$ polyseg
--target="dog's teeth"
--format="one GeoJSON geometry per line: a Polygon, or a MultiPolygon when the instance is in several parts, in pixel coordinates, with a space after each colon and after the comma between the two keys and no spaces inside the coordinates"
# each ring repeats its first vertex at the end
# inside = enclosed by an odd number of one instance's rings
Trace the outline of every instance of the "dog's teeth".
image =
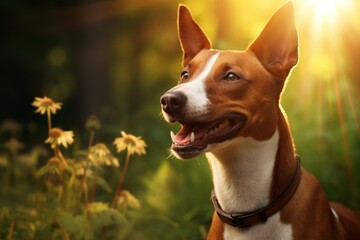
{"type": "Polygon", "coordinates": [[[190,136],[190,143],[194,143],[195,139],[195,134],[193,131],[190,136]]]}
{"type": "Polygon", "coordinates": [[[175,134],[171,131],[170,130],[170,135],[173,142],[175,142],[175,134]]]}
{"type": "Polygon", "coordinates": [[[225,125],[224,121],[222,124],[221,122],[217,128],[218,129],[222,129],[225,125]]]}

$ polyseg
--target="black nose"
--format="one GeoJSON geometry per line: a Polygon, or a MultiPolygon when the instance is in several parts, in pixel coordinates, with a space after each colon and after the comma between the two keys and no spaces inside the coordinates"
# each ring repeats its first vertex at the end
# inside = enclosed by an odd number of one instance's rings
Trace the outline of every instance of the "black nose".
{"type": "Polygon", "coordinates": [[[176,111],[182,108],[186,102],[187,98],[186,97],[183,93],[179,92],[166,92],[160,99],[160,101],[162,109],[167,113],[173,115],[177,112],[176,111]]]}

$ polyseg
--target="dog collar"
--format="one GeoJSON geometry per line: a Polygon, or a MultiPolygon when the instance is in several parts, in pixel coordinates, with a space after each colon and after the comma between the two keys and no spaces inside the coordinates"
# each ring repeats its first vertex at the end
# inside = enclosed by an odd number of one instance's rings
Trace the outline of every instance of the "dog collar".
{"type": "Polygon", "coordinates": [[[268,218],[281,210],[291,199],[295,193],[299,185],[301,177],[301,168],[300,159],[297,155],[297,164],[295,173],[290,183],[287,187],[286,190],[268,205],[264,207],[254,211],[248,212],[228,213],[223,210],[222,209],[216,197],[214,190],[212,191],[211,196],[211,200],[218,215],[222,222],[238,228],[248,228],[257,224],[266,222],[268,218]]]}

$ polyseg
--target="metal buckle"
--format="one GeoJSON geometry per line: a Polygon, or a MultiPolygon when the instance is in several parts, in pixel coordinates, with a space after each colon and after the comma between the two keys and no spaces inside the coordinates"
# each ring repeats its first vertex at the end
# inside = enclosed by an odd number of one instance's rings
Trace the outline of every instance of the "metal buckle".
{"type": "Polygon", "coordinates": [[[250,226],[246,224],[245,224],[241,216],[232,216],[232,218],[234,226],[238,227],[239,228],[246,228],[250,226]]]}
{"type": "Polygon", "coordinates": [[[267,218],[264,207],[262,208],[257,211],[251,212],[247,214],[235,214],[237,213],[231,214],[232,221],[233,219],[233,224],[237,227],[242,228],[246,228],[252,226],[252,223],[248,224],[244,222],[244,219],[248,219],[252,217],[258,217],[262,223],[266,222],[268,218],[267,218]]]}

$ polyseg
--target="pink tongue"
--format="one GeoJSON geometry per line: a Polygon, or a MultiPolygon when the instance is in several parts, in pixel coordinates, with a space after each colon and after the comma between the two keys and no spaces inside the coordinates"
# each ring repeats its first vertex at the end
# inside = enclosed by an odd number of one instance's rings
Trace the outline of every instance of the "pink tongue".
{"type": "Polygon", "coordinates": [[[191,134],[193,131],[195,135],[195,139],[202,139],[205,135],[214,125],[214,123],[210,124],[203,123],[195,124],[191,123],[187,123],[183,125],[181,129],[176,135],[174,139],[175,143],[180,144],[185,144],[189,142],[190,142],[191,134]]]}
{"type": "Polygon", "coordinates": [[[186,144],[186,143],[190,142],[190,134],[183,136],[185,135],[180,135],[178,134],[176,135],[174,140],[176,144],[186,144]]]}

